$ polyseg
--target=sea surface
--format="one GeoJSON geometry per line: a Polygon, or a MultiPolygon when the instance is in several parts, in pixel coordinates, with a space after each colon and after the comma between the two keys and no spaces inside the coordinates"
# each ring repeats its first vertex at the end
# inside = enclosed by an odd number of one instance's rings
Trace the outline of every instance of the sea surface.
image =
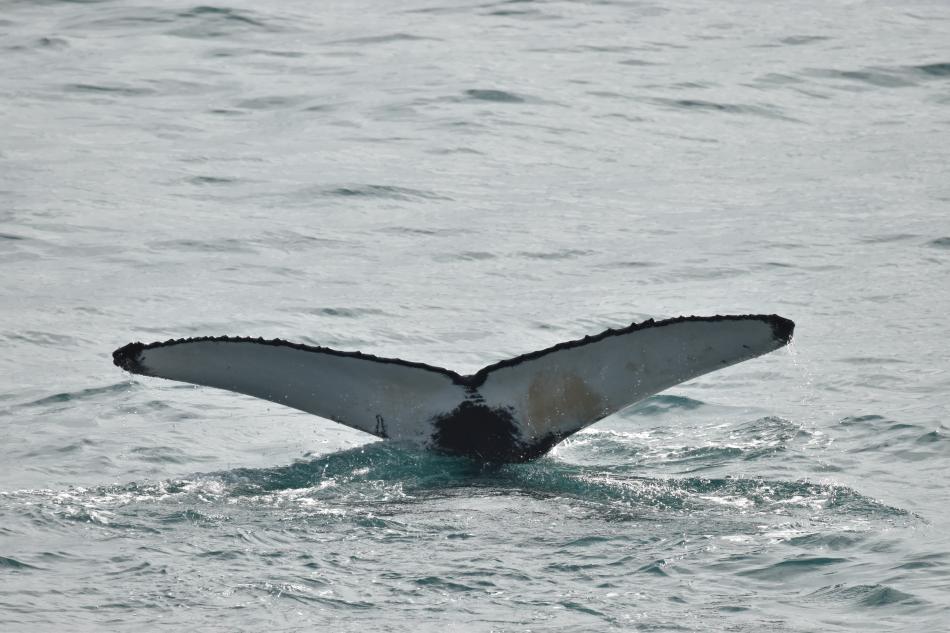
{"type": "Polygon", "coordinates": [[[950,6],[945,0],[792,2],[374,0],[253,2],[0,0],[0,631],[24,631],[949,631],[950,619],[950,6]],[[129,375],[111,364],[111,351],[131,341],[223,334],[277,338],[424,362],[466,372],[505,358],[650,317],[778,312],[798,323],[792,346],[672,389],[599,422],[534,463],[493,467],[389,444],[323,419],[236,394],[129,375]]]}

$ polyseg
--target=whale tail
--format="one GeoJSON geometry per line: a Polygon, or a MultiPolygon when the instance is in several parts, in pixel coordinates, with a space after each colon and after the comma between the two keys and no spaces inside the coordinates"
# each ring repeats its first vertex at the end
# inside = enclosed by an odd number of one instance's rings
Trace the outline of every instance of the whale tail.
{"type": "Polygon", "coordinates": [[[609,415],[672,386],[704,374],[773,351],[791,341],[794,322],[776,315],[743,315],[737,316],[685,317],[634,324],[495,363],[469,375],[426,364],[273,340],[227,337],[188,338],[148,344],[131,343],[113,352],[113,362],[129,372],[229,390],[299,409],[384,438],[421,444],[433,449],[493,461],[521,461],[541,456],[559,441],[609,415]]]}

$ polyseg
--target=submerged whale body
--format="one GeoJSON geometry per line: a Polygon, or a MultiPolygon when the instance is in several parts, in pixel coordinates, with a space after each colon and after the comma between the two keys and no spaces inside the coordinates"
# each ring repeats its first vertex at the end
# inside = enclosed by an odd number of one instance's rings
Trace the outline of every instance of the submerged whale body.
{"type": "Polygon", "coordinates": [[[790,342],[795,323],[777,315],[741,315],[735,316],[685,317],[634,324],[495,363],[469,375],[426,364],[273,340],[227,337],[188,338],[148,344],[131,343],[113,352],[114,364],[133,373],[225,389],[296,408],[384,438],[420,444],[437,451],[489,461],[514,462],[538,458],[563,439],[609,415],[672,386],[701,375],[775,350],[790,342]]]}

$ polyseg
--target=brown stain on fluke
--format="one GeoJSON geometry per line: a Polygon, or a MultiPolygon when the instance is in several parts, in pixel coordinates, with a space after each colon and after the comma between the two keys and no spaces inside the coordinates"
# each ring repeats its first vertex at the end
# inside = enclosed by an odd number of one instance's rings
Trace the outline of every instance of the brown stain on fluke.
{"type": "Polygon", "coordinates": [[[538,432],[546,433],[550,432],[549,425],[552,420],[569,420],[573,422],[596,420],[603,416],[606,409],[604,397],[591,388],[584,380],[574,373],[542,372],[533,379],[528,389],[527,410],[527,424],[538,432]]]}

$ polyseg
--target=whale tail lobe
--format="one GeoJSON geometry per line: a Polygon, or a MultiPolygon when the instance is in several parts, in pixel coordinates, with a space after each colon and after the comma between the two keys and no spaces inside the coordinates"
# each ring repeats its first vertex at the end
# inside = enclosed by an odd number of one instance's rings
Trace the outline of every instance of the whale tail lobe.
{"type": "Polygon", "coordinates": [[[686,317],[635,324],[498,362],[468,376],[430,365],[275,340],[223,337],[181,339],[147,344],[131,343],[113,352],[114,363],[130,372],[234,391],[305,411],[383,438],[417,443],[442,451],[496,461],[521,461],[540,456],[562,439],[619,410],[684,381],[775,350],[789,343],[795,324],[777,315],[743,315],[739,316],[686,317]]]}

